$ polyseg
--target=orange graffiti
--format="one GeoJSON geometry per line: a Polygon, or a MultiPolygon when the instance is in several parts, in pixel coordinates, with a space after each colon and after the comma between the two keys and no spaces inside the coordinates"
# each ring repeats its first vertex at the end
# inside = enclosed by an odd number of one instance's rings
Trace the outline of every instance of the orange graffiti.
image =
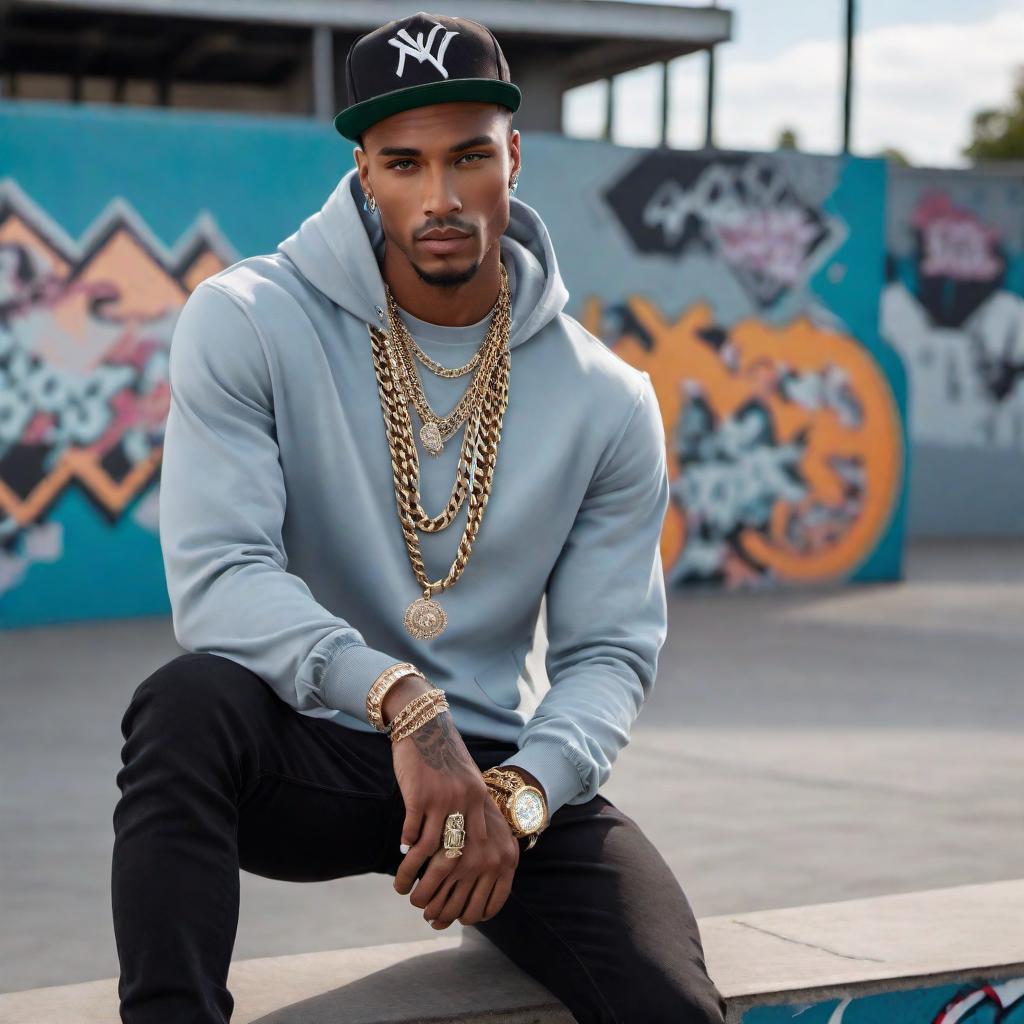
{"type": "MultiPolygon", "coordinates": [[[[887,380],[867,350],[850,335],[820,327],[804,316],[777,328],[751,317],[736,323],[727,332],[728,356],[706,338],[717,325],[708,303],[694,303],[676,322],[668,323],[652,301],[634,294],[626,303],[644,339],[625,332],[610,347],[631,364],[649,373],[656,392],[670,444],[687,400],[683,383],[694,382],[720,423],[754,401],[769,414],[775,445],[800,444],[799,473],[807,494],[799,501],[776,499],[766,528],[743,528],[739,539],[742,550],[781,579],[797,581],[825,580],[849,574],[874,549],[893,512],[902,477],[904,458],[900,414],[887,380]],[[830,373],[841,372],[846,393],[857,412],[855,422],[845,421],[835,408],[790,400],[779,385],[786,377],[830,373]],[[791,543],[787,528],[814,508],[839,509],[844,499],[844,482],[835,467],[837,460],[848,460],[862,475],[862,501],[854,518],[844,524],[803,522],[798,545],[791,543]]],[[[674,504],[663,531],[661,554],[666,569],[676,562],[687,541],[687,511],[674,504]]],[[[728,584],[741,582],[750,569],[728,551],[720,566],[728,584]]],[[[585,305],[584,323],[592,333],[600,333],[600,300],[592,299],[585,305]]],[[[669,479],[675,479],[681,471],[673,452],[669,454],[669,479]]]]}
{"type": "MultiPolygon", "coordinates": [[[[24,528],[42,519],[67,486],[76,481],[113,516],[118,516],[158,473],[161,459],[160,435],[169,404],[169,390],[159,351],[167,349],[176,314],[198,282],[225,266],[232,253],[218,251],[202,233],[194,232],[195,242],[178,257],[164,251],[134,212],[114,211],[90,236],[96,240],[82,250],[57,236],[19,193],[8,186],[10,198],[0,195],[0,238],[7,260],[0,266],[11,340],[23,356],[21,372],[47,382],[58,379],[76,383],[96,409],[94,436],[87,438],[60,429],[65,409],[28,410],[25,429],[12,445],[33,452],[29,458],[8,460],[14,469],[0,480],[0,511],[24,528]],[[117,387],[101,396],[99,383],[89,393],[87,384],[109,369],[120,373],[117,387]],[[122,449],[128,432],[145,437],[150,447],[139,455],[137,439],[129,455],[122,449]]],[[[36,393],[22,385],[21,392],[36,393]]]]}

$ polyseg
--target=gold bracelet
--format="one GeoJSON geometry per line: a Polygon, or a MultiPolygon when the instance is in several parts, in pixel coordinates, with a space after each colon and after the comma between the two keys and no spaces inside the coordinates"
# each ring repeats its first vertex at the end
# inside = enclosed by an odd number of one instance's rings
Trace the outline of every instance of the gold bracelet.
{"type": "Polygon", "coordinates": [[[402,721],[397,724],[390,734],[393,744],[411,734],[442,712],[450,710],[446,700],[442,695],[439,699],[433,698],[427,701],[426,705],[415,712],[404,716],[402,721]]]}
{"type": "Polygon", "coordinates": [[[404,723],[400,727],[391,734],[391,742],[395,743],[414,732],[423,725],[438,714],[440,710],[436,705],[432,704],[404,723]]]}
{"type": "Polygon", "coordinates": [[[421,727],[438,715],[448,709],[444,708],[439,705],[433,705],[424,710],[421,716],[408,723],[400,730],[395,733],[392,737],[392,744],[396,743],[415,732],[421,727]]]}
{"type": "Polygon", "coordinates": [[[391,734],[391,740],[392,744],[396,743],[403,738],[414,732],[428,721],[440,712],[436,705],[432,704],[416,716],[405,722],[391,734]]]}
{"type": "Polygon", "coordinates": [[[367,720],[379,731],[384,732],[385,728],[381,711],[384,698],[388,690],[401,678],[410,674],[423,675],[414,664],[407,662],[403,662],[391,666],[379,675],[368,691],[366,702],[367,720]]]}
{"type": "Polygon", "coordinates": [[[426,705],[431,703],[432,699],[426,692],[415,695],[401,708],[396,713],[390,722],[385,727],[385,732],[391,732],[419,710],[426,705]]]}
{"type": "Polygon", "coordinates": [[[385,728],[385,732],[389,734],[402,726],[424,708],[436,702],[440,703],[445,700],[444,691],[438,688],[434,688],[424,693],[418,694],[404,705],[385,728]]]}

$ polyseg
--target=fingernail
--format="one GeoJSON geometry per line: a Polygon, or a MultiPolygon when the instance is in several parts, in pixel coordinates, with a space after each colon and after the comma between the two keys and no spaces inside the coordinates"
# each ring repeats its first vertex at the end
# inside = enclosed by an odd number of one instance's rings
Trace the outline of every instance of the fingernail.
{"type": "Polygon", "coordinates": [[[399,849],[400,847],[400,852],[404,854],[408,853],[411,844],[401,843],[399,849]]]}

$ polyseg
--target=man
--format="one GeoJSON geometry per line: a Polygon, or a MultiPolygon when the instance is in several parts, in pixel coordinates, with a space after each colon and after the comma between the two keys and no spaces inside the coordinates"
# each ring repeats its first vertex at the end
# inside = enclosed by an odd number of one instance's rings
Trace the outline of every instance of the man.
{"type": "Polygon", "coordinates": [[[521,99],[496,38],[478,22],[419,13],[357,39],[346,62],[350,105],[334,121],[341,135],[360,142],[356,164],[323,205],[271,254],[246,258],[199,284],[180,314],[170,349],[172,405],[166,428],[160,510],[161,537],[176,638],[188,650],[142,682],[126,712],[111,876],[123,1021],[228,1021],[234,1003],[225,983],[238,917],[238,870],[298,882],[381,871],[435,929],[471,924],[587,1022],[722,1022],[725,1002],[707,974],[693,911],[664,860],[632,820],[598,792],[653,683],[667,619],[658,541],[669,495],[663,429],[652,383],[571,318],[550,237],[536,211],[512,196],[521,167],[520,138],[510,121],[521,99]],[[544,601],[548,688],[531,715],[527,703],[539,688],[525,667],[544,601]],[[423,424],[412,433],[411,403],[423,424]]]}

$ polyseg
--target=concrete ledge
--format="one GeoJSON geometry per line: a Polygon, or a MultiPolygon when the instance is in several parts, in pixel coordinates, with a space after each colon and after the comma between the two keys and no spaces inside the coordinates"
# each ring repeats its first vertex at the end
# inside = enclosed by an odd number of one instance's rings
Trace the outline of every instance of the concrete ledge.
{"type": "MultiPolygon", "coordinates": [[[[798,1006],[803,1010],[838,998],[841,1004],[826,1018],[837,1024],[848,1002],[872,995],[1012,979],[994,994],[1024,1013],[1024,879],[824,904],[701,918],[700,925],[710,973],[729,1002],[729,1021],[740,1021],[753,1007],[798,1006]]],[[[499,1024],[572,1024],[573,1018],[547,990],[528,977],[470,927],[458,934],[408,943],[232,962],[228,984],[236,1000],[232,1024],[320,1024],[342,1020],[349,1024],[499,1024]]],[[[31,1024],[117,1024],[117,978],[0,995],[0,1023],[31,1024]]],[[[893,1003],[891,1018],[905,1024],[910,1018],[893,1003]]]]}
{"type": "Polygon", "coordinates": [[[861,998],[879,993],[1024,976],[1024,880],[1011,880],[782,909],[701,918],[700,925],[709,971],[729,1002],[729,1020],[738,1022],[749,1007],[779,1004],[807,1006],[837,998],[861,998]]]}

